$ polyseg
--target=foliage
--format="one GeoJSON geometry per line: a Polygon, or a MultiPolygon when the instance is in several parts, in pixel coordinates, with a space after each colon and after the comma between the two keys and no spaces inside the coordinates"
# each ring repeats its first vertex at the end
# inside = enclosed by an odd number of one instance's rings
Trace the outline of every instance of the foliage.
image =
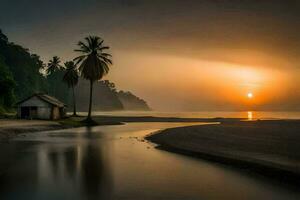
{"type": "Polygon", "coordinates": [[[63,82],[65,82],[69,88],[72,88],[73,100],[73,115],[76,116],[76,103],[75,92],[74,87],[78,84],[79,78],[78,71],[74,62],[70,61],[65,63],[65,67],[66,67],[64,76],[63,77],[63,82]]]}
{"type": "Polygon", "coordinates": [[[74,50],[82,54],[74,59],[77,63],[75,64],[80,64],[79,69],[82,77],[90,81],[90,91],[88,116],[86,121],[91,121],[92,101],[93,87],[93,83],[102,79],[109,71],[109,66],[112,65],[111,55],[103,51],[110,48],[107,46],[103,46],[104,40],[96,36],[90,36],[85,38],[85,43],[81,41],[78,42],[79,49],[74,50]]]}
{"type": "Polygon", "coordinates": [[[65,68],[65,73],[63,77],[63,81],[67,84],[69,88],[76,86],[78,83],[79,77],[78,72],[76,68],[76,64],[75,66],[74,62],[70,61],[68,62],[65,63],[66,70],[65,68]]]}
{"type": "Polygon", "coordinates": [[[109,58],[113,57],[109,54],[104,52],[104,50],[106,50],[110,48],[107,46],[103,46],[103,44],[104,40],[96,36],[90,36],[85,38],[85,43],[80,41],[77,45],[81,48],[74,50],[77,52],[81,53],[82,55],[75,58],[74,61],[77,61],[77,64],[80,64],[79,69],[80,72],[82,77],[89,80],[93,82],[97,81],[103,78],[109,71],[109,67],[112,63],[111,59],[109,58]]]}
{"type": "Polygon", "coordinates": [[[9,41],[7,37],[0,31],[0,55],[2,58],[2,66],[5,65],[12,77],[15,82],[15,88],[14,92],[16,97],[16,100],[20,100],[31,95],[36,92],[43,92],[47,91],[47,83],[45,78],[40,72],[44,67],[43,63],[40,59],[36,54],[32,54],[26,49],[19,45],[17,45],[9,41]]]}
{"type": "Polygon", "coordinates": [[[15,102],[14,89],[16,85],[12,75],[8,68],[3,61],[1,57],[0,58],[0,107],[2,107],[2,109],[6,109],[12,107],[13,103],[15,102]]]}
{"type": "Polygon", "coordinates": [[[151,110],[147,103],[147,102],[131,93],[132,92],[125,92],[121,90],[122,91],[117,92],[117,95],[120,100],[122,103],[124,107],[124,109],[129,110],[151,110]]]}
{"type": "Polygon", "coordinates": [[[62,82],[65,73],[64,69],[65,70],[63,66],[60,65],[61,62],[59,57],[55,56],[48,62],[48,64],[46,69],[47,75],[47,77],[46,77],[48,85],[48,94],[57,98],[62,101],[66,103],[69,103],[69,91],[67,86],[62,82]]]}
{"type": "Polygon", "coordinates": [[[53,60],[50,60],[47,66],[47,67],[46,71],[48,75],[53,73],[63,68],[62,67],[60,64],[61,62],[59,57],[57,56],[55,56],[51,59],[53,60]]]}

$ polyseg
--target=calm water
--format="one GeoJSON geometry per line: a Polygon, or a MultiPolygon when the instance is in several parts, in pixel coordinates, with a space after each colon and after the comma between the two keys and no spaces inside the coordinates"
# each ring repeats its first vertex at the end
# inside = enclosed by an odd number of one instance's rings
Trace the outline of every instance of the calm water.
{"type": "MultiPolygon", "coordinates": [[[[198,118],[212,118],[216,117],[233,118],[249,118],[251,115],[252,119],[300,119],[300,112],[259,112],[255,111],[233,112],[167,112],[147,111],[117,111],[113,112],[96,112],[93,114],[98,115],[103,115],[124,116],[145,116],[166,117],[177,117],[198,118]]],[[[86,113],[81,113],[84,114],[86,113]]]]}
{"type": "Polygon", "coordinates": [[[14,141],[1,144],[2,150],[7,152],[7,163],[2,164],[0,176],[0,200],[10,199],[41,200],[53,199],[57,200],[64,199],[170,199],[240,199],[246,200],[261,199],[300,199],[300,193],[297,189],[280,184],[274,182],[240,170],[222,165],[154,149],[152,144],[143,141],[143,137],[151,132],[170,127],[186,125],[178,123],[132,123],[122,126],[107,126],[88,128],[81,128],[37,133],[21,136],[14,141]]]}

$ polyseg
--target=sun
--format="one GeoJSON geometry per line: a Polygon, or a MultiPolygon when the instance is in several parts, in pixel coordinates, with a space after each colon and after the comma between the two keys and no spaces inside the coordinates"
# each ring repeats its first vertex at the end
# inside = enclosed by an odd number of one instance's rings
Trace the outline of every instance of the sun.
{"type": "Polygon", "coordinates": [[[247,96],[249,99],[253,98],[253,93],[249,92],[248,94],[247,92],[247,96]]]}

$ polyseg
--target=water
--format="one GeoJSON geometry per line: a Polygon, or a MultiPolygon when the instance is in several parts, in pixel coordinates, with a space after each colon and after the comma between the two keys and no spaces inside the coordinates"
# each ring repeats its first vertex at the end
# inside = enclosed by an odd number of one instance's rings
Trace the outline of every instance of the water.
{"type": "Polygon", "coordinates": [[[187,125],[187,123],[132,123],[121,126],[106,126],[87,128],[80,128],[36,133],[22,136],[11,142],[0,144],[2,153],[7,151],[6,156],[1,157],[8,162],[1,164],[0,179],[0,200],[8,199],[43,200],[53,199],[57,200],[64,199],[170,199],[241,199],[245,200],[249,199],[300,199],[300,191],[292,187],[277,183],[267,179],[227,166],[163,151],[153,148],[153,144],[143,141],[143,137],[150,133],[164,128],[187,125]]]}
{"type": "MultiPolygon", "coordinates": [[[[252,111],[230,112],[169,112],[147,111],[113,111],[109,112],[99,111],[98,112],[94,112],[94,115],[102,115],[123,116],[145,116],[166,117],[174,117],[195,118],[213,118],[217,117],[230,118],[249,118],[249,115],[251,115],[251,119],[300,119],[300,112],[274,112],[252,111]]],[[[85,114],[87,113],[81,112],[81,114],[85,114]]]]}

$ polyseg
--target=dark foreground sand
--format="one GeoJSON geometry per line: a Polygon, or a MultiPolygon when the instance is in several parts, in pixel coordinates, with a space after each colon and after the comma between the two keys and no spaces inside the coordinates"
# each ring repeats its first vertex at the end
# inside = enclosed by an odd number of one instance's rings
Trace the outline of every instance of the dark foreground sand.
{"type": "Polygon", "coordinates": [[[270,175],[282,179],[288,179],[293,181],[300,182],[300,121],[282,121],[255,121],[233,122],[223,122],[220,124],[191,126],[167,129],[157,133],[152,134],[146,138],[155,143],[159,144],[158,148],[179,153],[200,157],[206,159],[237,166],[248,169],[259,171],[266,175],[270,175]]]}
{"type": "Polygon", "coordinates": [[[0,140],[7,139],[11,138],[21,133],[32,132],[42,131],[47,130],[54,130],[64,128],[64,126],[63,125],[59,123],[54,121],[36,120],[30,120],[10,119],[1,119],[0,122],[0,140]]]}

